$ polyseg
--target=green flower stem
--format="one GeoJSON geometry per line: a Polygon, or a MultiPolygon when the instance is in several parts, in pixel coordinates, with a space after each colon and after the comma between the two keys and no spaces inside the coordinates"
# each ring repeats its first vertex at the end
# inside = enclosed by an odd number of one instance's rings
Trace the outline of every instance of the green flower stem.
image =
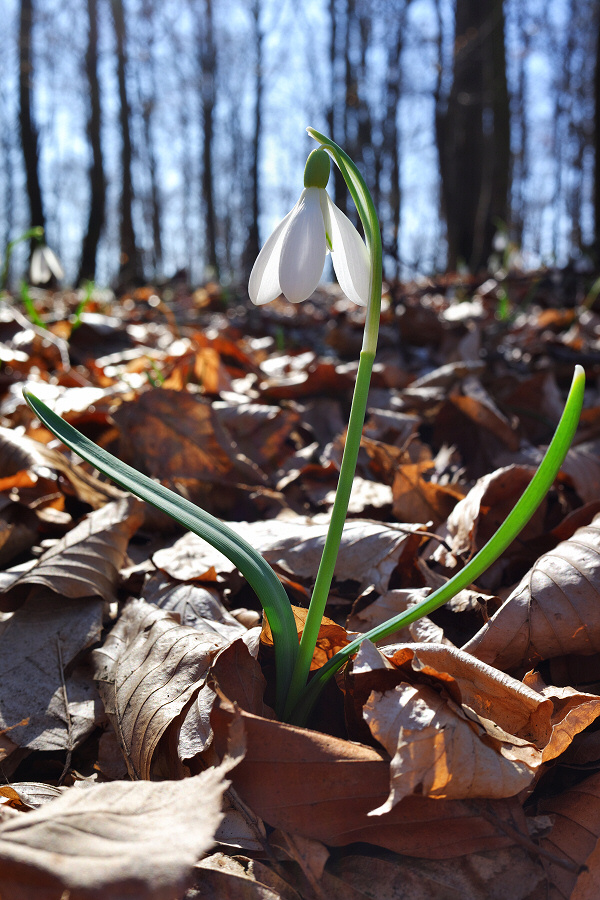
{"type": "Polygon", "coordinates": [[[310,135],[329,151],[344,177],[361,218],[371,262],[371,274],[364,335],[337,489],[326,539],[303,631],[284,714],[286,716],[291,712],[305,687],[334,572],[352,488],[366,410],[371,376],[376,350],[380,316],[382,277],[382,252],[379,226],[374,205],[365,182],[352,160],[333,142],[313,129],[307,129],[310,135]]]}
{"type": "Polygon", "coordinates": [[[62,419],[31,393],[24,391],[25,399],[40,421],[66,445],[125,489],[164,512],[212,545],[238,567],[256,593],[263,607],[273,635],[277,675],[276,696],[278,711],[282,714],[298,649],[297,629],[287,594],[275,573],[259,553],[239,535],[221,521],[174,492],[137,471],[95,444],[62,419]]]}
{"type": "Polygon", "coordinates": [[[530,519],[546,495],[557,475],[575,434],[583,404],[585,384],[585,371],[578,365],[575,370],[572,384],[561,419],[551,443],[539,467],[527,488],[496,533],[461,571],[423,601],[359,637],[334,655],[315,675],[303,692],[288,718],[294,724],[304,724],[321,691],[327,682],[358,649],[364,640],[378,641],[403,628],[434,611],[476,580],[498,558],[517,536],[530,519]]]}

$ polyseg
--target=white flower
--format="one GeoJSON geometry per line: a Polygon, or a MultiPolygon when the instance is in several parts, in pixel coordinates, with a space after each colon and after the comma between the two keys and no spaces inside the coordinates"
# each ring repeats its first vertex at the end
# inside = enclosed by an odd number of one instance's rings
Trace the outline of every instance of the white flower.
{"type": "Polygon", "coordinates": [[[370,278],[369,255],[364,242],[348,218],[336,207],[323,187],[309,186],[304,189],[296,205],[275,229],[263,247],[253,267],[249,282],[249,296],[253,303],[260,305],[270,302],[282,293],[293,303],[302,302],[314,292],[321,278],[327,252],[331,252],[334,270],[341,288],[350,300],[362,306],[367,306],[370,278]]]}
{"type": "Polygon", "coordinates": [[[64,272],[60,263],[56,255],[47,245],[41,244],[34,249],[31,257],[30,270],[30,282],[33,284],[44,284],[50,281],[53,276],[60,281],[64,276],[64,272]]]}

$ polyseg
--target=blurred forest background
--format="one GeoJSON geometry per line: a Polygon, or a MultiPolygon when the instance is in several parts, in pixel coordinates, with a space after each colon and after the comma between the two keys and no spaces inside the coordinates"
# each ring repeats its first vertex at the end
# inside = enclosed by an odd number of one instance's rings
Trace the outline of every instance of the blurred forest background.
{"type": "MultiPolygon", "coordinates": [[[[381,215],[387,278],[407,277],[446,269],[577,264],[593,267],[600,257],[600,145],[599,0],[201,0],[0,0],[3,28],[0,61],[0,249],[33,225],[44,226],[48,245],[60,256],[68,281],[128,284],[180,276],[193,283],[214,279],[240,285],[266,236],[298,198],[306,155],[314,145],[304,133],[308,123],[330,134],[362,166],[381,215]]],[[[27,246],[13,254],[10,277],[13,281],[25,271],[27,246]]],[[[346,191],[337,180],[330,187],[339,206],[346,208],[346,191]]]]}

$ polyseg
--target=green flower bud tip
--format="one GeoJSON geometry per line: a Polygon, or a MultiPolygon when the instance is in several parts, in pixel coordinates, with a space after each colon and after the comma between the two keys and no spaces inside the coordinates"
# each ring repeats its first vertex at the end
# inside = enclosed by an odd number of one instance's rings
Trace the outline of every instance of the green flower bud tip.
{"type": "Polygon", "coordinates": [[[324,150],[320,148],[312,151],[307,160],[304,173],[304,184],[306,188],[315,187],[322,189],[326,188],[329,179],[330,169],[330,159],[328,153],[324,150]]]}

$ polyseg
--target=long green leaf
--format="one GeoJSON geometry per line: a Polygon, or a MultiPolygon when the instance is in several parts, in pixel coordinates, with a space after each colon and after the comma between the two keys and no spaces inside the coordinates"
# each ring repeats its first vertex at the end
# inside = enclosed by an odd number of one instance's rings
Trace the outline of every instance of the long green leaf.
{"type": "Polygon", "coordinates": [[[66,445],[122,487],[169,515],[179,523],[205,540],[222,553],[237,566],[255,591],[265,611],[273,636],[277,673],[277,706],[283,710],[298,649],[297,629],[286,592],[273,570],[254,548],[225,524],[179,495],[132,468],[92,442],[50,409],[30,392],[24,391],[26,401],[42,423],[66,445]]]}
{"type": "Polygon", "coordinates": [[[543,500],[556,477],[573,439],[579,420],[583,404],[585,385],[585,371],[577,364],[563,413],[553,438],[539,467],[530,483],[510,513],[495,534],[461,571],[419,604],[379,625],[350,643],[332,657],[315,675],[301,696],[288,719],[294,724],[304,724],[313,706],[326,683],[357,651],[364,640],[378,641],[405,627],[442,606],[462,590],[474,582],[508,547],[531,518],[543,500]]]}

